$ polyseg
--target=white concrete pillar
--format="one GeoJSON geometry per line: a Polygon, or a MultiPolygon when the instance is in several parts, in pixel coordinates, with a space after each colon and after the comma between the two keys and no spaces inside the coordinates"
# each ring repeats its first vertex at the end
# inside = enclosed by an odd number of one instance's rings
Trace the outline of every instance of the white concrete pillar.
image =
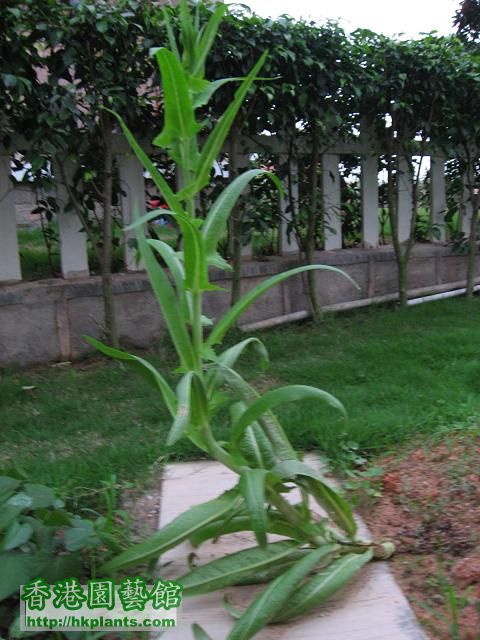
{"type": "Polygon", "coordinates": [[[66,180],[70,186],[73,182],[74,167],[69,160],[63,157],[59,157],[54,160],[54,167],[56,194],[59,207],[58,218],[61,268],[63,278],[68,279],[78,277],[84,277],[89,275],[87,244],[87,234],[82,229],[82,223],[74,210],[64,211],[69,199],[66,180]]]}
{"type": "Polygon", "coordinates": [[[464,233],[466,237],[470,237],[470,226],[473,213],[473,204],[472,204],[468,178],[467,174],[463,174],[463,189],[462,200],[460,204],[459,211],[460,220],[459,221],[459,230],[464,233]]]}
{"type": "Polygon", "coordinates": [[[11,172],[10,159],[10,155],[2,154],[0,157],[0,282],[13,281],[18,281],[22,280],[17,233],[16,213],[13,195],[13,186],[10,179],[11,172]]]}
{"type": "MultiPolygon", "coordinates": [[[[142,166],[136,157],[133,153],[128,152],[116,156],[119,171],[120,185],[122,191],[121,202],[122,219],[124,226],[128,226],[132,222],[134,210],[139,215],[145,214],[145,202],[146,198],[145,189],[145,183],[142,166]]],[[[136,237],[135,230],[124,231],[124,261],[127,271],[139,271],[144,269],[141,259],[137,265],[137,249],[134,241],[136,237]]]]}
{"type": "MultiPolygon", "coordinates": [[[[281,255],[294,253],[298,253],[299,248],[296,236],[293,232],[288,237],[287,230],[287,226],[294,216],[294,212],[290,211],[290,204],[288,178],[286,177],[283,182],[283,186],[285,191],[283,198],[280,198],[280,207],[281,219],[279,227],[281,255]]],[[[299,198],[298,169],[297,160],[293,160],[291,166],[291,175],[292,181],[291,188],[294,208],[298,210],[299,198]]]]}
{"type": "Polygon", "coordinates": [[[379,243],[379,199],[378,176],[378,157],[370,155],[362,157],[361,164],[361,200],[362,222],[362,243],[364,248],[377,248],[379,243]]]}
{"type": "Polygon", "coordinates": [[[341,207],[341,187],[339,169],[339,156],[335,154],[322,154],[322,195],[323,199],[324,247],[325,250],[336,250],[342,248],[342,230],[341,207]]]}
{"type": "Polygon", "coordinates": [[[447,207],[445,181],[445,159],[440,156],[431,156],[430,179],[430,203],[431,207],[430,218],[431,225],[436,227],[436,231],[431,233],[431,242],[445,242],[446,237],[445,228],[445,215],[447,207]]]}
{"type": "Polygon", "coordinates": [[[411,171],[409,164],[408,158],[404,156],[398,156],[397,190],[398,224],[398,236],[400,242],[405,242],[409,240],[412,215],[412,195],[413,183],[411,171]]]}

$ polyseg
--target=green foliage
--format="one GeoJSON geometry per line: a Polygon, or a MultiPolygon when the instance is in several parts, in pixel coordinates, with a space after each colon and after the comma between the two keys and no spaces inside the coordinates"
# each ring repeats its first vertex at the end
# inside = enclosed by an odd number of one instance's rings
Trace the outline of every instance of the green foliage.
{"type": "Polygon", "coordinates": [[[457,28],[457,32],[460,37],[464,38],[468,41],[477,44],[480,33],[480,4],[479,0],[463,0],[455,14],[454,24],[457,28]]]}
{"type": "Polygon", "coordinates": [[[0,602],[8,606],[9,616],[5,620],[0,603],[0,631],[11,623],[17,609],[20,585],[40,575],[50,582],[89,572],[95,572],[96,565],[118,551],[126,537],[121,533],[126,524],[123,514],[116,510],[114,485],[115,479],[110,483],[105,483],[105,496],[106,516],[99,515],[94,519],[83,518],[68,511],[63,500],[58,499],[55,493],[50,487],[26,481],[22,472],[18,471],[7,475],[0,475],[0,560],[2,568],[2,578],[0,586],[0,602]]]}
{"type": "MultiPolygon", "coordinates": [[[[122,118],[117,117],[136,154],[150,173],[182,231],[183,252],[175,252],[161,241],[148,241],[144,232],[145,216],[134,223],[139,248],[179,360],[176,372],[182,376],[174,392],[165,379],[142,359],[90,341],[108,355],[130,363],[141,370],[159,389],[174,418],[166,443],[173,444],[185,435],[199,448],[237,474],[240,479],[236,487],[216,499],[193,508],[179,516],[147,540],[126,550],[106,563],[100,570],[109,572],[157,558],[164,552],[188,539],[205,540],[205,529],[220,535],[235,520],[241,519],[255,534],[260,548],[252,554],[263,570],[270,568],[272,550],[266,534],[273,529],[288,531],[292,550],[301,546],[305,553],[274,578],[234,625],[229,639],[250,638],[277,615],[299,585],[311,571],[355,540],[356,528],[350,506],[315,470],[298,458],[273,410],[283,404],[306,400],[324,403],[345,415],[345,410],[338,400],[326,392],[307,385],[292,385],[268,391],[262,397],[233,367],[248,346],[259,348],[261,361],[265,361],[266,351],[258,340],[245,340],[221,352],[217,347],[242,313],[263,293],[286,278],[316,269],[329,269],[349,279],[342,271],[316,265],[300,267],[274,277],[252,290],[214,324],[208,337],[204,336],[203,293],[216,288],[209,281],[208,265],[218,263],[218,245],[236,202],[249,181],[267,172],[256,170],[238,177],[214,202],[204,221],[196,217],[195,198],[208,181],[211,168],[243,103],[267,58],[265,51],[245,76],[206,139],[200,145],[197,137],[204,126],[198,118],[196,105],[204,102],[199,95],[212,90],[212,84],[204,78],[204,63],[225,8],[223,4],[209,13],[208,21],[199,29],[199,7],[191,15],[184,0],[179,8],[180,46],[176,40],[169,14],[165,12],[170,48],[156,51],[162,82],[165,109],[162,132],[153,143],[166,147],[182,172],[182,189],[175,193],[142,150],[122,118]],[[211,422],[220,400],[230,408],[230,436],[227,442],[214,438],[211,422]],[[312,518],[309,506],[309,496],[316,500],[331,518],[318,521],[312,518]],[[300,489],[301,501],[291,505],[281,494],[295,486],[300,489]],[[159,254],[171,270],[172,282],[160,266],[155,254],[159,254]]],[[[235,555],[223,559],[212,568],[200,567],[191,571],[189,578],[197,593],[203,593],[220,584],[253,577],[251,564],[247,573],[238,572],[239,558],[235,555]]],[[[285,566],[284,555],[274,561],[285,566]]],[[[341,571],[346,580],[351,573],[341,571]]]]}

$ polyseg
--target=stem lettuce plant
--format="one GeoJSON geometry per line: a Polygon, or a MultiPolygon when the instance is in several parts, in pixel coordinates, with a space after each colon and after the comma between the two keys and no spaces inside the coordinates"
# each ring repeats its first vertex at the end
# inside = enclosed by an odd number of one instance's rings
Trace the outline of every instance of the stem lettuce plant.
{"type": "MultiPolygon", "coordinates": [[[[157,387],[173,419],[167,442],[172,445],[180,438],[189,437],[200,450],[238,474],[238,484],[231,490],[180,515],[147,540],[133,546],[103,565],[106,573],[154,559],[188,538],[195,545],[231,532],[252,530],[258,545],[195,568],[179,579],[186,595],[196,595],[240,583],[268,582],[267,586],[236,621],[228,638],[234,640],[250,638],[271,621],[288,620],[305,612],[335,593],[374,555],[374,546],[354,541],[357,528],[349,505],[314,468],[303,462],[293,448],[273,410],[282,404],[315,399],[346,413],[340,401],[323,390],[303,385],[290,385],[260,394],[234,368],[245,350],[254,348],[263,364],[268,358],[264,345],[257,338],[247,338],[222,351],[222,339],[247,308],[265,291],[286,279],[308,270],[337,270],[328,266],[306,265],[273,276],[247,293],[214,323],[203,315],[202,305],[204,293],[218,288],[209,281],[209,267],[230,268],[216,251],[236,202],[250,181],[265,173],[282,189],[275,176],[261,170],[250,170],[237,177],[219,196],[203,220],[195,216],[195,197],[209,182],[212,165],[222,149],[239,109],[257,79],[268,53],[264,53],[246,78],[209,81],[204,78],[205,62],[225,10],[224,4],[211,11],[208,22],[201,27],[198,6],[191,15],[185,0],[179,6],[179,40],[175,35],[169,11],[163,10],[170,46],[155,51],[163,86],[164,127],[153,143],[166,150],[182,172],[182,189],[174,193],[122,120],[116,116],[136,155],[155,182],[182,231],[183,252],[176,252],[163,241],[146,238],[142,225],[158,212],[137,218],[135,225],[139,249],[179,359],[179,382],[174,390],[154,367],[144,359],[107,346],[91,338],[87,340],[105,354],[132,364],[157,387]],[[206,124],[198,120],[197,112],[223,84],[230,81],[239,82],[234,98],[201,145],[198,138],[206,124]],[[212,433],[211,420],[220,407],[227,406],[230,413],[230,440],[219,442],[212,433]],[[311,511],[312,500],[320,505],[328,517],[316,520],[311,511]],[[296,486],[300,491],[300,501],[294,505],[284,497],[296,486]],[[269,543],[268,534],[280,534],[285,540],[269,543]],[[168,266],[162,269],[158,257],[168,266]]],[[[195,624],[193,631],[196,638],[209,637],[195,624]]]]}

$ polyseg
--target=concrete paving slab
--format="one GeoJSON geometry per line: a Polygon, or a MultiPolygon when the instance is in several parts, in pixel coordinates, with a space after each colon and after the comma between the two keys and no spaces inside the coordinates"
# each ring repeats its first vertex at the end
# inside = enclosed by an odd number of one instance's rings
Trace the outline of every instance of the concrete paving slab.
{"type": "MultiPolygon", "coordinates": [[[[325,605],[318,608],[309,615],[286,624],[269,626],[257,635],[258,640],[367,640],[425,640],[426,636],[419,625],[405,597],[391,574],[387,563],[375,562],[364,568],[353,582],[325,605]]],[[[194,505],[210,500],[236,484],[237,476],[216,462],[205,461],[168,465],[164,471],[159,525],[163,526],[194,505]]],[[[179,614],[177,628],[166,632],[161,637],[173,640],[188,640],[192,638],[191,626],[195,621],[202,626],[214,640],[225,640],[232,626],[232,619],[223,608],[223,597],[226,592],[233,605],[244,608],[260,588],[247,586],[230,588],[202,596],[186,599],[179,614]]],[[[196,550],[199,565],[211,560],[256,544],[253,536],[241,533],[225,536],[216,543],[206,543],[196,550]]],[[[161,578],[176,579],[187,571],[186,557],[194,550],[187,542],[161,556],[161,564],[171,563],[159,571],[161,578]]],[[[368,539],[368,532],[364,524],[359,521],[360,537],[368,539]]],[[[318,468],[322,466],[318,458],[310,456],[307,461],[318,468]]]]}

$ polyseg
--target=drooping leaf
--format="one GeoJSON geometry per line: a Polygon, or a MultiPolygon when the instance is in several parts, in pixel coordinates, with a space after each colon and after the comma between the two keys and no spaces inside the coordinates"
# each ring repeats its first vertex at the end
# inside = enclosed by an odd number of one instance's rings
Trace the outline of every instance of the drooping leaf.
{"type": "Polygon", "coordinates": [[[195,94],[193,100],[193,105],[195,109],[197,109],[205,105],[209,102],[211,98],[217,90],[229,82],[240,81],[245,79],[242,77],[230,78],[225,78],[214,81],[208,82],[208,85],[201,91],[195,94]]]}
{"type": "Polygon", "coordinates": [[[208,344],[213,345],[219,343],[223,338],[227,331],[236,323],[238,319],[258,297],[274,286],[293,276],[312,270],[325,270],[340,274],[352,283],[357,288],[356,284],[349,275],[339,269],[325,265],[304,265],[278,274],[268,279],[255,287],[244,296],[234,305],[225,314],[217,323],[207,340],[208,344]]]}
{"type": "Polygon", "coordinates": [[[254,600],[233,627],[227,640],[249,640],[276,616],[298,587],[300,583],[310,571],[335,549],[335,545],[327,545],[314,550],[298,561],[282,575],[278,577],[263,590],[254,600]]]}
{"type": "Polygon", "coordinates": [[[357,526],[350,506],[343,497],[323,482],[313,478],[306,479],[306,485],[319,505],[322,506],[338,527],[345,531],[350,538],[354,538],[357,531],[357,526]]]}
{"type": "Polygon", "coordinates": [[[180,439],[188,427],[190,422],[191,414],[191,399],[190,401],[193,372],[189,371],[182,378],[177,387],[177,410],[174,419],[174,421],[167,438],[166,446],[171,446],[180,439]]]}
{"type": "MultiPolygon", "coordinates": [[[[244,352],[248,348],[252,348],[258,353],[260,366],[265,368],[269,360],[268,352],[262,342],[256,338],[247,338],[222,352],[216,359],[221,366],[232,370],[238,359],[244,352]]],[[[209,393],[212,393],[221,373],[216,366],[209,370],[207,377],[207,386],[209,393]]]]}
{"type": "Polygon", "coordinates": [[[239,443],[238,450],[248,463],[253,467],[254,466],[259,468],[266,469],[267,467],[264,460],[253,429],[253,425],[249,425],[246,429],[244,434],[239,443]]]}
{"type": "Polygon", "coordinates": [[[259,169],[252,169],[237,176],[220,194],[211,207],[202,228],[202,233],[205,243],[205,250],[208,256],[216,252],[218,243],[226,229],[227,225],[228,219],[238,199],[251,180],[261,175],[267,175],[281,191],[282,188],[279,179],[273,174],[267,171],[259,169]]]}
{"type": "Polygon", "coordinates": [[[247,348],[252,347],[257,353],[259,357],[259,363],[263,369],[268,364],[269,360],[268,352],[264,344],[257,338],[251,337],[253,338],[248,338],[225,350],[218,357],[218,362],[222,365],[229,368],[233,368],[239,358],[247,348]]]}
{"type": "Polygon", "coordinates": [[[110,572],[133,565],[137,564],[158,556],[188,538],[197,531],[225,515],[230,511],[234,512],[241,505],[243,500],[236,491],[232,490],[226,492],[215,499],[193,507],[176,518],[154,534],[147,540],[131,547],[124,552],[109,561],[99,569],[99,573],[110,572]]]}
{"type": "Polygon", "coordinates": [[[263,414],[280,405],[293,402],[315,399],[326,402],[346,415],[346,412],[342,404],[333,396],[327,392],[316,388],[304,385],[290,385],[281,388],[268,391],[261,397],[248,407],[235,424],[232,436],[232,442],[237,444],[243,433],[246,427],[260,418],[263,414]]]}
{"type": "MultiPolygon", "coordinates": [[[[137,141],[120,115],[113,111],[107,109],[118,121],[125,136],[135,154],[143,166],[149,173],[152,180],[159,190],[168,205],[169,209],[177,213],[182,213],[182,207],[178,196],[173,192],[168,183],[137,141]]],[[[136,203],[139,208],[142,203],[136,203]]]]}
{"type": "Polygon", "coordinates": [[[201,566],[195,568],[188,573],[178,578],[184,589],[183,593],[187,596],[192,596],[210,592],[236,584],[240,581],[269,568],[293,556],[298,547],[298,543],[291,541],[283,541],[269,544],[265,547],[252,547],[220,558],[201,566]]]}
{"type": "Polygon", "coordinates": [[[176,411],[176,398],[174,392],[163,377],[152,364],[142,358],[111,347],[89,336],[83,336],[84,340],[103,353],[110,357],[124,361],[137,370],[154,386],[160,390],[168,410],[173,417],[176,411]]]}
{"type": "MultiPolygon", "coordinates": [[[[250,531],[251,527],[251,520],[247,515],[234,517],[225,522],[219,522],[213,523],[194,533],[190,538],[192,545],[196,547],[200,546],[204,541],[218,538],[222,536],[241,531],[250,531]]],[[[277,514],[269,512],[267,519],[267,532],[273,534],[291,538],[297,540],[303,541],[302,533],[287,523],[277,514]]]]}
{"type": "Polygon", "coordinates": [[[333,522],[351,537],[355,536],[357,529],[352,510],[350,506],[342,496],[329,486],[319,472],[318,472],[309,465],[299,460],[284,460],[273,468],[271,472],[282,478],[287,479],[305,478],[304,482],[305,488],[311,492],[316,501],[327,513],[332,518],[333,522]]]}
{"type": "Polygon", "coordinates": [[[267,518],[265,506],[265,483],[267,471],[264,469],[257,469],[245,468],[240,475],[239,490],[244,497],[248,509],[253,531],[258,542],[261,547],[265,547],[267,543],[266,533],[267,527],[267,518]]]}
{"type": "Polygon", "coordinates": [[[275,618],[275,622],[288,621],[308,611],[326,601],[346,585],[363,566],[371,560],[373,553],[371,549],[361,554],[348,554],[335,560],[326,568],[310,579],[296,591],[285,605],[282,610],[275,618]]]}
{"type": "Polygon", "coordinates": [[[196,365],[196,358],[193,348],[192,343],[185,324],[178,321],[182,316],[181,305],[164,271],[158,263],[147,241],[141,228],[137,228],[137,239],[142,257],[146,268],[148,272],[153,289],[161,309],[172,340],[174,344],[183,366],[187,369],[195,369],[196,365]]]}
{"type": "Polygon", "coordinates": [[[212,639],[204,630],[201,626],[196,623],[195,622],[192,626],[192,631],[194,639],[195,640],[212,640],[212,639]]]}
{"type": "MultiPolygon", "coordinates": [[[[295,451],[291,445],[282,427],[272,412],[267,411],[258,421],[272,445],[276,456],[281,460],[290,459],[295,459],[297,456],[295,451]]],[[[258,400],[260,397],[256,390],[250,385],[234,370],[227,367],[221,366],[221,370],[226,382],[242,399],[249,406],[258,400]]]]}
{"type": "Polygon", "coordinates": [[[163,241],[154,239],[146,240],[152,248],[160,255],[165,262],[173,277],[177,295],[179,299],[183,315],[182,318],[184,322],[191,322],[191,310],[188,298],[184,289],[184,271],[182,263],[177,254],[172,247],[163,241]]]}
{"type": "Polygon", "coordinates": [[[253,573],[239,580],[235,584],[235,586],[263,584],[270,583],[270,582],[286,572],[296,562],[310,552],[311,549],[303,548],[297,550],[288,558],[278,564],[264,570],[253,573]]]}

